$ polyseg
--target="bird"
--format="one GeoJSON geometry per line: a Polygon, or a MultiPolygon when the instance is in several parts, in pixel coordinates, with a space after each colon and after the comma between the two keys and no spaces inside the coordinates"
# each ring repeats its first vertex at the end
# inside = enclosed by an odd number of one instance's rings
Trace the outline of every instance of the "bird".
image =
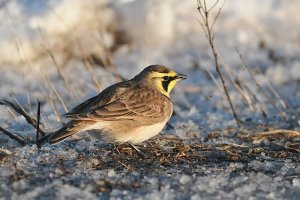
{"type": "Polygon", "coordinates": [[[173,105],[170,99],[170,94],[176,83],[187,78],[186,75],[177,73],[165,66],[161,65],[152,65],[147,67],[132,79],[111,85],[95,96],[74,107],[71,111],[65,114],[69,121],[61,128],[39,139],[38,144],[46,143],[55,144],[75,134],[87,131],[93,137],[100,140],[104,140],[114,144],[122,144],[127,142],[133,145],[141,143],[159,134],[169,120],[173,112],[173,105]]]}

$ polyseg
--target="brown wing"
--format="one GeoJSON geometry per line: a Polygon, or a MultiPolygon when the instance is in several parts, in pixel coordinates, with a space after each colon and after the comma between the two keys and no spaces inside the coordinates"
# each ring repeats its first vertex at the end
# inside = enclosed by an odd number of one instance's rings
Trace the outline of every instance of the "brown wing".
{"type": "Polygon", "coordinates": [[[68,118],[73,118],[74,115],[82,113],[87,112],[96,108],[97,107],[107,104],[115,100],[116,100],[116,98],[128,89],[132,83],[129,81],[125,81],[127,82],[123,82],[115,84],[109,87],[104,90],[98,95],[91,98],[78,105],[75,107],[69,112],[65,114],[68,118]]]}
{"type": "Polygon", "coordinates": [[[101,106],[95,107],[87,112],[73,114],[68,116],[74,120],[81,120],[104,121],[128,120],[141,121],[146,120],[150,123],[154,123],[159,122],[164,120],[166,116],[170,116],[172,112],[171,103],[168,98],[156,91],[148,88],[147,89],[140,87],[122,94],[119,98],[113,101],[101,106]]]}

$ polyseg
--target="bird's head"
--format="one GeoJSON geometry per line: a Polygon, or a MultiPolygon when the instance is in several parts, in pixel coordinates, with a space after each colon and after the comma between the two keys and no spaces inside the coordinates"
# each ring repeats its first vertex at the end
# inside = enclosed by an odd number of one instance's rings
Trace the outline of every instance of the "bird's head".
{"type": "Polygon", "coordinates": [[[186,75],[176,73],[176,72],[164,66],[160,65],[152,65],[147,67],[134,78],[143,81],[147,81],[147,84],[150,84],[160,91],[160,92],[168,97],[169,97],[171,91],[174,87],[178,81],[186,79],[186,75]]]}

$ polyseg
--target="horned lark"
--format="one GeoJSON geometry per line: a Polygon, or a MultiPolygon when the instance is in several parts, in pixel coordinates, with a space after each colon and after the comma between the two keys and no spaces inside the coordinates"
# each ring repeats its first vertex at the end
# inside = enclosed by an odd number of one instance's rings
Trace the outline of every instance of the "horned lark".
{"type": "Polygon", "coordinates": [[[173,110],[173,106],[169,96],[171,91],[177,82],[187,77],[182,74],[178,74],[164,66],[158,65],[153,65],[146,68],[131,80],[126,81],[115,84],[105,89],[98,95],[89,99],[77,106],[65,115],[71,120],[64,127],[40,139],[40,143],[48,142],[52,144],[59,142],[68,137],[80,132],[92,130],[99,130],[90,132],[94,137],[114,143],[121,143],[128,142],[134,144],[140,143],[158,134],[163,128],[171,117],[173,110]]]}

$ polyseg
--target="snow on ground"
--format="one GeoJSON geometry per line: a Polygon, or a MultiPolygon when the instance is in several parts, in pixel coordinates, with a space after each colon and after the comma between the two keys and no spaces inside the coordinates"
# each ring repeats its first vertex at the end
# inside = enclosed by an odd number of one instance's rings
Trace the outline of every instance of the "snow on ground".
{"type": "MultiPolygon", "coordinates": [[[[30,114],[36,115],[36,99],[42,102],[41,115],[44,129],[50,132],[60,127],[65,120],[60,115],[84,100],[95,95],[102,89],[121,79],[114,74],[130,79],[149,64],[162,64],[188,75],[188,79],[178,85],[171,96],[174,103],[174,114],[169,123],[174,127],[165,129],[162,135],[152,141],[153,148],[147,142],[141,148],[147,155],[143,158],[126,146],[115,149],[107,144],[93,140],[65,141],[55,146],[47,145],[38,150],[36,145],[21,146],[16,142],[1,134],[0,144],[3,149],[12,153],[0,166],[0,196],[4,199],[93,199],[97,198],[114,199],[250,199],[298,199],[300,195],[299,139],[295,138],[255,141],[246,135],[270,129],[284,129],[299,130],[300,94],[300,20],[298,12],[300,1],[258,0],[228,0],[215,27],[215,42],[223,64],[223,74],[227,69],[232,77],[240,79],[261,103],[250,106],[230,82],[230,77],[226,76],[229,91],[239,116],[246,123],[244,128],[237,128],[225,97],[220,89],[220,84],[208,44],[199,23],[196,1],[156,0],[72,1],[68,0],[32,1],[11,0],[0,2],[0,99],[13,100],[12,93],[30,114]],[[260,92],[248,71],[244,67],[235,48],[240,51],[261,86],[275,102],[280,111],[285,113],[287,122],[283,120],[267,98],[260,92]],[[271,91],[270,84],[289,107],[284,109],[271,91]],[[260,104],[268,116],[263,117],[259,109],[260,104]],[[215,84],[208,72],[216,78],[219,86],[215,84]],[[172,137],[168,141],[163,136],[172,137]]],[[[1,106],[0,126],[21,134],[32,142],[36,133],[23,117],[13,114],[6,108],[1,106]]]]}

